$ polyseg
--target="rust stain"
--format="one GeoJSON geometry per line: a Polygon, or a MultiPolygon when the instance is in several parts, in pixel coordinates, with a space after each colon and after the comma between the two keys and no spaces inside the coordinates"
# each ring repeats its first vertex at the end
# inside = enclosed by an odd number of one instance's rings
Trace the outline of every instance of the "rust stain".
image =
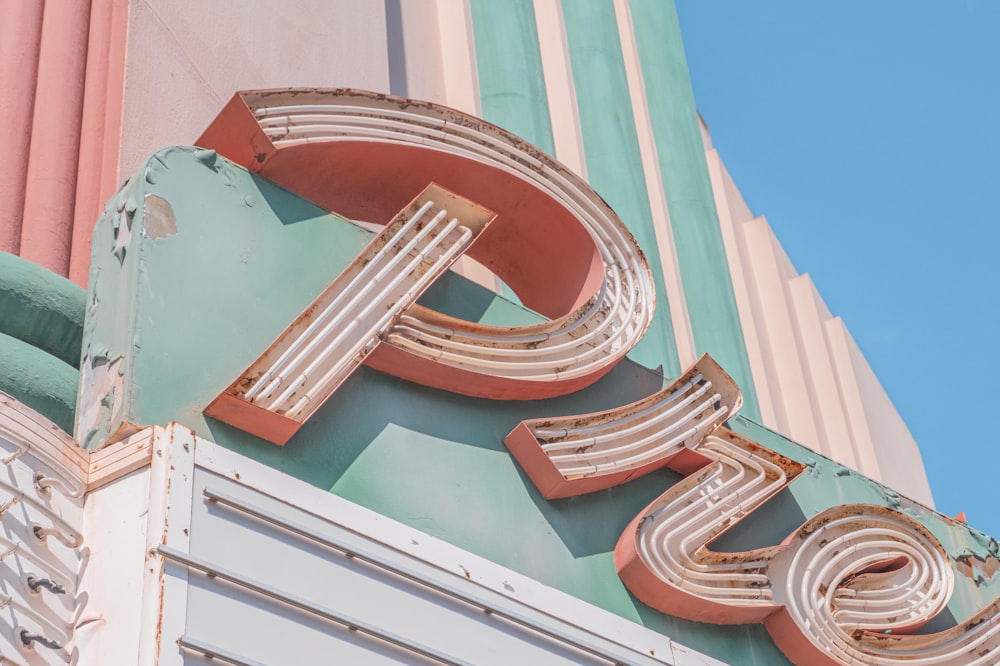
{"type": "Polygon", "coordinates": [[[155,635],[155,642],[157,659],[160,652],[160,648],[162,639],[162,635],[164,616],[164,600],[165,596],[164,591],[164,578],[161,570],[161,574],[159,578],[159,610],[155,635]]]}

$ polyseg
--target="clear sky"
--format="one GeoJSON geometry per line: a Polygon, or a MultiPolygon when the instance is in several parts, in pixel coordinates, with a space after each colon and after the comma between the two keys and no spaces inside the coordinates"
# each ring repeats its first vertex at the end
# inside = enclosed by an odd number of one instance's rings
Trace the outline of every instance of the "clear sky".
{"type": "Polygon", "coordinates": [[[965,510],[972,526],[1000,539],[1000,435],[994,427],[1000,384],[1000,308],[996,294],[1000,276],[1000,3],[989,0],[893,0],[832,2],[713,0],[676,0],[696,101],[721,156],[755,215],[765,215],[799,272],[809,272],[834,315],[842,316],[921,448],[938,510],[951,516],[965,510]]]}

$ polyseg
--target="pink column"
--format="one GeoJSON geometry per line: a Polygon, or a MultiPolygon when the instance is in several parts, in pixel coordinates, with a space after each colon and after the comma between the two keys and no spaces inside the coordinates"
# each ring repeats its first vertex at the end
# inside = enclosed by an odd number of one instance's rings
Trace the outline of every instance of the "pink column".
{"type": "Polygon", "coordinates": [[[0,95],[0,118],[4,119],[6,131],[0,132],[0,227],[0,250],[19,253],[27,165],[31,135],[31,127],[42,23],[43,2],[0,1],[0,83],[3,89],[0,95]]]}
{"type": "Polygon", "coordinates": [[[102,175],[101,182],[102,202],[116,192],[123,179],[119,175],[121,141],[121,131],[123,119],[124,89],[129,8],[130,4],[129,0],[113,0],[113,15],[109,61],[106,114],[104,121],[105,127],[104,157],[102,161],[102,175]]]}
{"type": "Polygon", "coordinates": [[[81,132],[68,278],[86,289],[89,267],[92,230],[106,200],[113,194],[117,185],[118,155],[120,144],[121,109],[128,7],[128,0],[92,0],[85,86],[81,123],[81,132]]]}
{"type": "Polygon", "coordinates": [[[90,0],[77,0],[72,2],[46,2],[44,10],[25,193],[21,235],[20,255],[64,276],[68,274],[79,148],[90,9],[90,0]]]}

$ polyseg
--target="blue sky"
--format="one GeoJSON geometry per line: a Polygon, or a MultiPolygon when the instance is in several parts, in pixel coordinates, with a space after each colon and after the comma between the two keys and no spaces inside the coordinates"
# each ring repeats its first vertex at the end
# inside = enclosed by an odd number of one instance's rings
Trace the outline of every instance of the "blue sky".
{"type": "Polygon", "coordinates": [[[843,2],[676,0],[696,100],[721,156],[754,213],[766,216],[799,272],[809,272],[834,315],[841,315],[921,447],[938,510],[949,515],[965,510],[972,526],[1000,538],[1000,513],[995,490],[1000,469],[1000,434],[993,428],[1000,377],[1000,310],[994,297],[1000,275],[997,247],[1000,236],[1000,4],[984,0],[843,2]]]}

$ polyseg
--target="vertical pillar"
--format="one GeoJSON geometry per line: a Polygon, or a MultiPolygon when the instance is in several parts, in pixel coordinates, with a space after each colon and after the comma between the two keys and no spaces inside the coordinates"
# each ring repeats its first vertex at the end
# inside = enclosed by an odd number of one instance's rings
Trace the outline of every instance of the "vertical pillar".
{"type": "Polygon", "coordinates": [[[89,37],[87,49],[85,87],[83,94],[80,141],[72,225],[71,248],[68,278],[86,289],[90,260],[91,234],[104,202],[113,194],[117,186],[118,155],[120,143],[121,98],[124,75],[124,47],[128,5],[126,0],[92,0],[89,37]]]}
{"type": "MultiPolygon", "coordinates": [[[[499,3],[494,0],[470,0],[475,60],[482,117],[529,141],[551,155],[555,152],[543,71],[538,31],[532,0],[515,0],[511,2],[499,3]]],[[[513,301],[517,297],[510,288],[504,286],[498,290],[513,301]]]]}
{"type": "Polygon", "coordinates": [[[4,119],[6,130],[0,133],[0,208],[0,250],[15,254],[19,253],[26,177],[31,134],[31,128],[44,4],[40,1],[27,1],[14,0],[0,2],[0,81],[4,89],[0,97],[0,118],[4,119]]]}
{"type": "Polygon", "coordinates": [[[475,43],[475,50],[483,117],[527,140],[550,154],[554,152],[537,30],[532,0],[520,0],[508,3],[498,3],[492,0],[472,0],[471,4],[475,43]]]}
{"type": "Polygon", "coordinates": [[[20,249],[21,256],[62,275],[68,274],[71,240],[71,224],[75,199],[90,10],[90,0],[78,0],[71,2],[47,2],[44,7],[36,89],[31,128],[30,153],[28,159],[20,249]]]}
{"type": "Polygon", "coordinates": [[[573,73],[589,181],[596,191],[612,206],[635,237],[646,256],[652,271],[657,297],[655,318],[645,337],[629,354],[630,358],[648,367],[661,367],[666,377],[675,377],[680,371],[679,360],[649,200],[623,56],[617,26],[617,18],[613,4],[602,0],[563,0],[562,7],[573,73]]]}
{"type": "Polygon", "coordinates": [[[752,377],[709,176],[706,157],[674,3],[661,0],[630,0],[631,15],[659,159],[686,301],[697,353],[709,352],[740,385],[745,397],[744,413],[755,419],[761,418],[752,377]]]}

